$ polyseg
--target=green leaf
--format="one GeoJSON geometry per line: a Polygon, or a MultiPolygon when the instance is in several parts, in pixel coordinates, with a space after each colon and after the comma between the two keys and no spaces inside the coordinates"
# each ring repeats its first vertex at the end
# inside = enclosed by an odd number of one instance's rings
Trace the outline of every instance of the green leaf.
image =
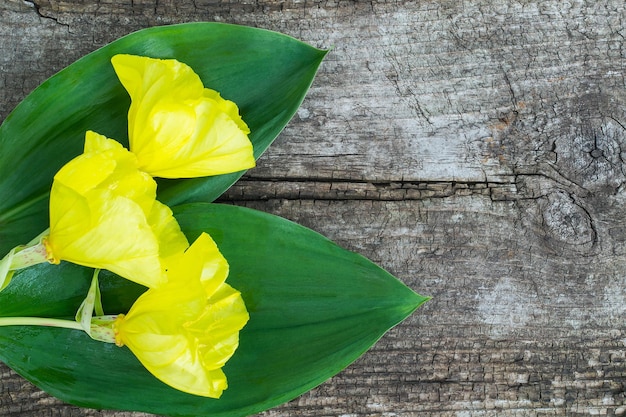
{"type": "MultiPolygon", "coordinates": [[[[137,410],[172,416],[242,416],[256,413],[291,399],[324,381],[351,363],[382,336],[384,332],[404,319],[427,299],[415,293],[391,275],[360,255],[345,250],[317,233],[279,217],[235,206],[198,203],[177,207],[174,213],[191,242],[203,231],[211,234],[230,264],[229,284],[241,291],[250,314],[250,321],[240,334],[240,347],[224,368],[230,385],[219,400],[196,397],[173,390],[149,375],[127,349],[94,341],[80,331],[31,327],[0,327],[0,359],[38,386],[65,401],[86,407],[137,410]]],[[[63,263],[61,266],[41,265],[17,273],[5,291],[0,294],[0,315],[38,315],[73,316],[86,292],[91,278],[91,270],[63,263]]],[[[107,314],[125,312],[140,291],[141,287],[103,272],[101,278],[104,307],[107,314]]]]}
{"type": "MultiPolygon", "coordinates": [[[[296,111],[311,83],[325,52],[312,47],[285,35],[254,28],[216,23],[192,23],[146,29],[126,36],[82,58],[46,81],[19,104],[0,127],[0,255],[17,245],[25,243],[48,227],[47,213],[48,195],[54,173],[68,161],[82,152],[85,131],[90,129],[127,144],[127,115],[130,99],[117,78],[110,63],[110,57],[121,52],[160,58],[175,58],[191,66],[200,76],[206,86],[220,92],[222,96],[238,104],[243,118],[251,129],[251,138],[257,159],[284,127],[296,111]]],[[[213,201],[241,176],[242,172],[216,177],[178,181],[161,181],[159,185],[159,200],[169,205],[195,201],[213,201]]]]}

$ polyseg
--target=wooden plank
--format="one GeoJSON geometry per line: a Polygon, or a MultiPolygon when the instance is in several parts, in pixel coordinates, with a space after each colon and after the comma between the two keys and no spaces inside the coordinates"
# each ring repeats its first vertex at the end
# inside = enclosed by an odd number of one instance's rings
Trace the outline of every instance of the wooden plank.
{"type": "MultiPolygon", "coordinates": [[[[86,53],[133,30],[154,25],[200,20],[245,24],[281,31],[320,47],[333,47],[298,114],[255,168],[221,198],[224,203],[244,205],[284,216],[314,229],[381,264],[419,292],[435,298],[381,340],[371,351],[337,377],[286,405],[267,412],[265,416],[549,416],[626,415],[626,287],[625,155],[624,23],[626,11],[622,1],[410,1],[404,2],[151,0],[86,2],[79,0],[4,0],[0,5],[0,119],[45,78],[86,53]]],[[[4,367],[1,376],[0,415],[130,416],[119,412],[98,412],[65,405],[36,390],[4,367]]]]}

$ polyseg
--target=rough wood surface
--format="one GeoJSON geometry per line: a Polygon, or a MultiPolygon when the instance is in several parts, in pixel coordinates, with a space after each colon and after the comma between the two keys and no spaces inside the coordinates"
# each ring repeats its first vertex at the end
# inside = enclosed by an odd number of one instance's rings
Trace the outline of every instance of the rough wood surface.
{"type": "MultiPolygon", "coordinates": [[[[239,23],[285,32],[319,47],[333,47],[298,115],[252,171],[221,199],[275,213],[310,227],[381,264],[414,289],[435,298],[381,340],[373,349],[335,378],[290,403],[262,414],[267,417],[290,416],[426,416],[476,417],[626,415],[626,170],[625,7],[622,0],[516,1],[476,0],[365,1],[73,0],[0,0],[0,120],[38,83],[86,53],[129,32],[148,26],[199,20],[239,23]]],[[[50,398],[4,367],[0,376],[0,414],[10,416],[138,416],[142,414],[79,409],[50,398]]]]}

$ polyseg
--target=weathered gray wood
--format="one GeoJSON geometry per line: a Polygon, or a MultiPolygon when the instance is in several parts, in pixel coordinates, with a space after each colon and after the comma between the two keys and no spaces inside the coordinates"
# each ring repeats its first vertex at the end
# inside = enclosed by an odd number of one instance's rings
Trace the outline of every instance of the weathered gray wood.
{"type": "MultiPolygon", "coordinates": [[[[435,298],[381,340],[372,350],[335,378],[290,403],[263,415],[273,416],[549,416],[626,415],[626,236],[625,193],[626,103],[624,46],[626,11],[622,1],[497,1],[493,0],[388,2],[300,1],[112,0],[93,2],[78,0],[0,0],[0,119],[45,78],[86,53],[133,30],[153,25],[199,20],[233,22],[281,31],[320,47],[333,47],[296,118],[253,170],[221,199],[226,202],[244,205],[282,215],[314,229],[381,264],[419,292],[435,298]]],[[[48,397],[3,367],[0,415],[127,416],[132,414],[78,409],[48,397]]]]}

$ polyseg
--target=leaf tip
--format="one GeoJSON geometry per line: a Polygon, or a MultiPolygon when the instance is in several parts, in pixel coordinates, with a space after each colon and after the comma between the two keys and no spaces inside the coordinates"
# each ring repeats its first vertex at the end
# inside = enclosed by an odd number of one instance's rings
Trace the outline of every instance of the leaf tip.
{"type": "Polygon", "coordinates": [[[411,307],[411,313],[416,310],[425,303],[427,302],[433,298],[432,296],[424,296],[417,293],[411,290],[412,294],[411,307]]]}

